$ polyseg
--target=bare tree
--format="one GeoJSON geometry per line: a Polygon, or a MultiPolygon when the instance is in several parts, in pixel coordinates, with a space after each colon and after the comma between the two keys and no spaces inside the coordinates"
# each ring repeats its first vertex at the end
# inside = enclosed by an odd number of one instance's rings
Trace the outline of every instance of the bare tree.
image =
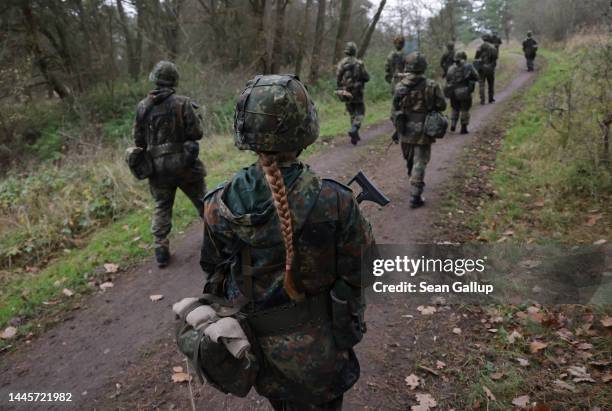
{"type": "Polygon", "coordinates": [[[326,0],[318,0],[317,20],[316,21],[315,35],[311,60],[311,64],[309,80],[311,83],[315,83],[319,77],[321,54],[321,46],[322,46],[325,24],[326,0]]]}
{"type": "Polygon", "coordinates": [[[276,6],[275,10],[276,24],[274,32],[272,51],[270,70],[271,73],[278,73],[279,71],[282,57],[283,49],[285,22],[285,13],[289,0],[275,0],[276,6]]]}
{"type": "Polygon", "coordinates": [[[342,54],[342,51],[350,25],[350,21],[352,6],[352,0],[341,0],[341,4],[338,27],[335,43],[333,59],[333,64],[337,63],[340,59],[342,54]]]}

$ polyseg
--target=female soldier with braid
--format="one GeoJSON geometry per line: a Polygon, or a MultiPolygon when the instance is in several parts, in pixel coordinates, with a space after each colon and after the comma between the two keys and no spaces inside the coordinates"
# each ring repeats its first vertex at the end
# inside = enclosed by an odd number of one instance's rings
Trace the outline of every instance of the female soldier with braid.
{"type": "Polygon", "coordinates": [[[359,379],[359,365],[352,348],[361,338],[364,329],[360,271],[362,248],[374,245],[370,225],[361,214],[350,189],[332,180],[322,179],[297,159],[301,151],[317,139],[319,130],[316,109],[305,88],[295,76],[256,76],[248,82],[238,101],[235,116],[235,143],[239,149],[256,151],[258,162],[241,170],[228,182],[205,197],[204,218],[205,222],[201,264],[207,278],[205,292],[221,296],[238,304],[246,317],[258,350],[259,369],[255,383],[256,392],[268,398],[275,410],[341,410],[343,394],[359,379]]]}

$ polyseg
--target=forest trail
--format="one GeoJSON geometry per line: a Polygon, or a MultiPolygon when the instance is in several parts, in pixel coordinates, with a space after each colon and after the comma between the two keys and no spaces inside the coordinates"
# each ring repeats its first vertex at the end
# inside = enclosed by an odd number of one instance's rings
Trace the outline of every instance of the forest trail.
{"type": "MultiPolygon", "coordinates": [[[[173,316],[170,306],[184,296],[197,296],[201,291],[203,277],[199,265],[200,224],[193,224],[185,235],[173,241],[174,261],[168,268],[161,270],[150,260],[118,277],[113,288],[87,298],[78,310],[67,315],[65,321],[17,351],[0,357],[0,409],[180,409],[191,409],[188,384],[171,383],[172,366],[186,366],[174,343],[173,316]],[[5,403],[9,392],[72,392],[72,402],[68,406],[63,403],[5,403]],[[148,296],[162,293],[164,300],[152,302],[148,296]]],[[[434,145],[426,179],[426,206],[417,210],[408,209],[409,187],[404,164],[399,147],[395,145],[385,152],[388,137],[381,144],[380,135],[390,136],[392,129],[390,122],[374,125],[364,131],[360,145],[356,147],[350,146],[348,139],[336,144],[333,149],[309,159],[308,163],[321,175],[347,181],[360,167],[393,202],[383,209],[371,204],[364,205],[363,209],[373,225],[378,243],[406,244],[427,238],[432,216],[442,194],[443,184],[451,175],[462,150],[484,124],[495,120],[505,101],[526,86],[533,75],[518,65],[516,76],[504,90],[498,90],[496,104],[481,106],[475,103],[468,137],[452,132],[434,145]]],[[[407,409],[404,395],[393,387],[407,375],[403,369],[411,366],[409,350],[387,349],[391,347],[412,345],[412,336],[395,327],[409,310],[406,301],[392,299],[384,307],[373,305],[367,312],[369,332],[356,350],[362,366],[362,376],[358,383],[345,397],[345,409],[407,409]]],[[[252,391],[245,400],[224,396],[211,388],[194,381],[192,385],[196,406],[200,410],[226,410],[269,409],[267,402],[252,391]]]]}

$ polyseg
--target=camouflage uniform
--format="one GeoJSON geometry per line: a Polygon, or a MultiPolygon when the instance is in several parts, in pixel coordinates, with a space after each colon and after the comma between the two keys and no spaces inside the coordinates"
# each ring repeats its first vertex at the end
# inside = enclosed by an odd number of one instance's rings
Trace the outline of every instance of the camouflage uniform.
{"type": "Polygon", "coordinates": [[[446,107],[446,102],[438,84],[424,76],[427,64],[424,58],[418,53],[413,53],[407,57],[406,64],[407,75],[398,83],[393,100],[393,113],[392,117],[400,139],[403,155],[407,163],[407,168],[411,186],[411,204],[415,207],[422,205],[422,195],[425,185],[424,180],[426,167],[430,159],[431,145],[436,141],[424,135],[423,126],[427,113],[431,111],[444,111],[446,107]]]}
{"type": "Polygon", "coordinates": [[[534,71],[534,61],[536,57],[538,47],[538,43],[532,36],[532,32],[527,32],[527,38],[523,41],[522,46],[524,54],[526,59],[528,71],[534,71]]]}
{"type": "Polygon", "coordinates": [[[177,188],[184,192],[194,205],[199,215],[203,213],[203,198],[205,194],[205,170],[203,164],[197,157],[198,144],[194,142],[202,138],[203,132],[192,102],[187,97],[176,95],[173,87],[176,83],[154,80],[157,86],[147,97],[138,103],[133,129],[133,138],[136,146],[147,150],[153,160],[155,172],[149,179],[149,187],[155,203],[152,227],[152,232],[155,238],[156,255],[161,266],[167,264],[169,256],[169,243],[168,236],[171,230],[172,210],[177,188]],[[190,157],[191,161],[186,161],[186,157],[190,157]],[[195,143],[186,145],[190,141],[195,143]],[[188,154],[185,150],[193,152],[188,154]]]}
{"type": "Polygon", "coordinates": [[[349,42],[345,49],[346,56],[338,63],[336,75],[338,88],[348,91],[353,96],[346,103],[346,109],[350,116],[351,124],[351,130],[349,134],[352,143],[355,145],[360,138],[358,133],[365,115],[364,92],[365,83],[369,81],[370,78],[363,62],[355,57],[357,49],[355,43],[349,42]]]}
{"type": "MultiPolygon", "coordinates": [[[[293,263],[297,281],[306,297],[305,302],[293,303],[284,286],[286,252],[279,219],[265,175],[259,162],[241,170],[228,182],[208,194],[204,201],[204,232],[200,262],[206,277],[205,292],[215,294],[239,305],[253,332],[254,344],[260,349],[259,368],[254,384],[258,393],[266,397],[276,410],[329,410],[341,408],[343,395],[359,378],[359,364],[351,346],[343,347],[336,342],[335,323],[330,316],[331,292],[343,288],[343,298],[348,304],[362,306],[361,263],[362,247],[370,247],[374,243],[370,225],[362,215],[350,188],[332,180],[321,179],[306,165],[295,159],[277,162],[283,177],[292,222],[295,254],[293,263]],[[323,310],[323,316],[297,323],[291,310],[306,303],[309,311],[323,310]],[[280,312],[292,313],[282,318],[295,322],[292,326],[282,327],[275,321],[261,321],[280,312]]],[[[300,83],[292,76],[263,76],[249,82],[237,105],[235,120],[235,141],[238,148],[269,152],[296,152],[311,144],[318,135],[318,121],[314,106],[300,83]],[[287,93],[294,93],[297,102],[292,105],[287,93]],[[282,117],[283,127],[276,121],[282,117]],[[305,96],[308,102],[300,101],[305,96]]]]}
{"type": "Polygon", "coordinates": [[[455,51],[454,44],[452,43],[448,43],[447,46],[447,50],[442,56],[440,62],[440,66],[443,70],[443,77],[445,78],[447,74],[449,69],[453,64],[454,63],[455,51]]]}
{"type": "Polygon", "coordinates": [[[394,39],[394,43],[396,50],[392,51],[388,56],[385,65],[385,81],[391,85],[391,94],[394,94],[395,87],[399,79],[396,75],[404,71],[404,62],[406,54],[404,50],[405,42],[404,37],[397,37],[394,39]]]}
{"type": "Polygon", "coordinates": [[[489,103],[495,102],[494,96],[495,70],[498,56],[496,48],[490,43],[490,36],[483,36],[483,42],[476,52],[475,59],[475,64],[480,78],[479,85],[479,89],[481,104],[485,104],[485,85],[488,84],[488,98],[489,103]]]}
{"type": "Polygon", "coordinates": [[[451,120],[451,131],[455,131],[457,123],[461,118],[461,133],[466,135],[470,119],[470,111],[472,104],[472,93],[475,87],[475,83],[479,81],[479,77],[477,72],[473,65],[466,63],[467,57],[464,52],[458,52],[455,57],[455,63],[450,69],[446,77],[448,92],[452,109],[451,120]]]}
{"type": "Polygon", "coordinates": [[[496,49],[499,55],[499,51],[500,47],[503,43],[502,39],[499,37],[498,33],[494,31],[490,37],[491,41],[490,40],[491,43],[496,49]]]}

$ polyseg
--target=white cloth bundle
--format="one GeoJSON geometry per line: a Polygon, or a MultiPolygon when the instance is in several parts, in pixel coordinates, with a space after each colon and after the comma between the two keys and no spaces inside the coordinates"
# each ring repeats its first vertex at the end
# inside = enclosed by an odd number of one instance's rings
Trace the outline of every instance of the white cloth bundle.
{"type": "Polygon", "coordinates": [[[204,334],[208,336],[212,341],[217,342],[221,341],[235,358],[242,358],[246,352],[250,348],[250,344],[246,335],[237,320],[231,317],[224,317],[213,323],[204,330],[204,334]]]}

